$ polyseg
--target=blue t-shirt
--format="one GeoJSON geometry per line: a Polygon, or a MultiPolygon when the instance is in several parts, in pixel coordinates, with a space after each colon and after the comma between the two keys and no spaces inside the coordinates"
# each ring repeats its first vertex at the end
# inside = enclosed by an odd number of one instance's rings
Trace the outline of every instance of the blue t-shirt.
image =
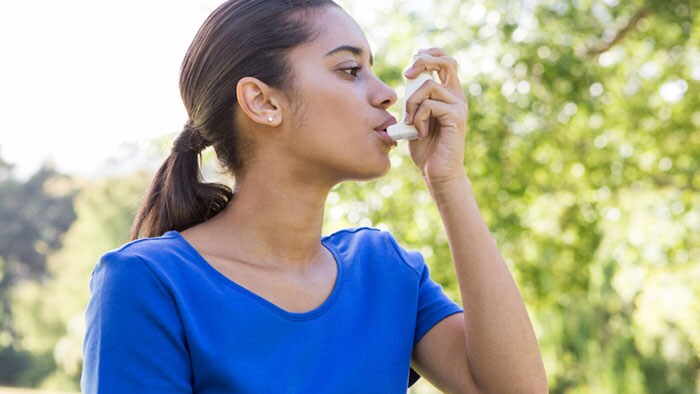
{"type": "Polygon", "coordinates": [[[441,286],[430,279],[428,268],[420,253],[403,250],[389,233],[373,229],[360,228],[340,231],[322,238],[322,243],[333,255],[337,264],[337,278],[330,296],[316,309],[303,313],[288,312],[230,280],[211,266],[178,232],[170,231],[159,237],[134,241],[103,255],[96,266],[90,283],[91,295],[87,310],[87,331],[84,344],[84,362],[81,386],[85,393],[354,393],[406,393],[412,350],[425,333],[446,316],[462,312],[462,308],[443,293],[441,286]]]}

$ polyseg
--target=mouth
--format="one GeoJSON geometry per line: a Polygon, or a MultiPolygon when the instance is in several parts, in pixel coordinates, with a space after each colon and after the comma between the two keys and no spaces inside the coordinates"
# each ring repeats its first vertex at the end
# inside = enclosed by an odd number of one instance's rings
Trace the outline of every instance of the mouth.
{"type": "Polygon", "coordinates": [[[392,147],[396,146],[397,144],[389,135],[387,131],[388,127],[397,123],[396,119],[394,117],[390,116],[385,119],[385,120],[382,124],[374,129],[378,136],[387,146],[392,147]]]}
{"type": "Polygon", "coordinates": [[[392,147],[396,146],[397,144],[389,135],[387,131],[385,129],[383,130],[375,130],[375,131],[379,137],[387,146],[392,147]]]}

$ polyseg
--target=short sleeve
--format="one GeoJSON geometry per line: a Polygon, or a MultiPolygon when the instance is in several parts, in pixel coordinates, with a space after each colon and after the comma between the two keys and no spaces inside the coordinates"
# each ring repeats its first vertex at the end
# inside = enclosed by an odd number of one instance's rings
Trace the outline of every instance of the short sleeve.
{"type": "Polygon", "coordinates": [[[183,327],[172,296],[146,262],[138,257],[126,255],[122,252],[111,252],[104,255],[97,264],[90,282],[91,294],[86,313],[87,329],[83,347],[84,361],[81,385],[82,393],[192,393],[192,375],[183,327]]]}
{"type": "Polygon", "coordinates": [[[414,337],[414,346],[418,343],[429,330],[439,322],[445,318],[453,314],[463,312],[462,308],[448,297],[442,290],[442,286],[435,282],[431,279],[429,269],[423,260],[422,256],[416,252],[408,252],[413,259],[420,259],[421,264],[418,266],[422,267],[420,274],[418,302],[418,307],[414,337]]]}
{"type": "MultiPolygon", "coordinates": [[[[448,297],[442,290],[442,286],[435,282],[431,279],[429,269],[422,255],[418,252],[404,250],[390,234],[385,233],[402,260],[418,275],[418,291],[416,315],[416,320],[413,344],[414,347],[432,327],[445,318],[451,315],[463,312],[462,308],[448,297]]],[[[410,387],[421,377],[411,367],[409,371],[408,387],[410,387]]]]}

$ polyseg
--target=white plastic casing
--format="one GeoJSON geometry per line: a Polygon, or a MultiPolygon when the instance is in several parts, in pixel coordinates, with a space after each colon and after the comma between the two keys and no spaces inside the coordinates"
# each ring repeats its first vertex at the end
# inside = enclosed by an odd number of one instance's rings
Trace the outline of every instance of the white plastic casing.
{"type": "Polygon", "coordinates": [[[413,140],[418,138],[418,132],[413,124],[409,125],[405,123],[406,115],[406,101],[426,80],[434,80],[433,73],[427,71],[420,74],[415,78],[406,80],[403,110],[402,121],[394,125],[388,127],[387,130],[388,135],[395,141],[404,139],[407,140],[413,140]]]}

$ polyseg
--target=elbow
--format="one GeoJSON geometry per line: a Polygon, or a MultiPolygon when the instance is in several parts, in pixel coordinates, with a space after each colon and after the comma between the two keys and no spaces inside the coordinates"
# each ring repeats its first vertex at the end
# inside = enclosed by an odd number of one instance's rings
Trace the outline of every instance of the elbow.
{"type": "Polygon", "coordinates": [[[544,394],[548,394],[549,392],[548,384],[548,380],[546,372],[544,365],[541,364],[541,372],[538,374],[537,383],[538,384],[537,391],[533,391],[535,392],[544,394]]]}
{"type": "Polygon", "coordinates": [[[543,370],[541,373],[532,373],[526,377],[522,377],[516,381],[511,381],[512,383],[505,387],[490,389],[483,389],[477,392],[485,394],[501,394],[505,393],[520,394],[548,394],[549,390],[546,375],[543,370]]]}
{"type": "Polygon", "coordinates": [[[541,357],[538,357],[537,361],[532,362],[527,370],[523,370],[521,375],[521,386],[513,393],[540,394],[548,394],[549,391],[547,375],[541,357]]]}
{"type": "MultiPolygon", "coordinates": [[[[507,391],[508,393],[517,394],[548,394],[549,392],[547,383],[546,379],[534,378],[534,377],[528,381],[524,382],[516,388],[507,391]]],[[[496,392],[503,393],[503,391],[494,391],[493,393],[495,394],[496,392]]]]}
{"type": "Polygon", "coordinates": [[[547,394],[549,393],[548,386],[545,379],[545,382],[537,385],[532,388],[531,390],[527,391],[528,393],[537,394],[547,394]]]}
{"type": "MultiPolygon", "coordinates": [[[[510,385],[508,388],[504,387],[493,389],[488,389],[477,386],[476,390],[475,392],[481,394],[501,394],[505,393],[514,394],[548,394],[549,392],[548,385],[546,379],[533,378],[520,383],[522,384],[510,385]]],[[[456,393],[462,393],[473,392],[469,390],[465,390],[461,391],[450,391],[456,393]]]]}
{"type": "Polygon", "coordinates": [[[546,373],[542,369],[541,373],[535,374],[530,381],[523,391],[518,391],[519,393],[540,394],[548,394],[549,392],[546,373]]]}

